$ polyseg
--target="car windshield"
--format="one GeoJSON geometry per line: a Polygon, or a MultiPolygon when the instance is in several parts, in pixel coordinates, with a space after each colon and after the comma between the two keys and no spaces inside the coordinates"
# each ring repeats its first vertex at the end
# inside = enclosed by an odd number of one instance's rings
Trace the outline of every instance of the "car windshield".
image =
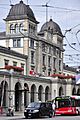
{"type": "Polygon", "coordinates": [[[28,107],[29,108],[39,108],[40,107],[40,103],[34,102],[33,102],[29,104],[28,107]]]}

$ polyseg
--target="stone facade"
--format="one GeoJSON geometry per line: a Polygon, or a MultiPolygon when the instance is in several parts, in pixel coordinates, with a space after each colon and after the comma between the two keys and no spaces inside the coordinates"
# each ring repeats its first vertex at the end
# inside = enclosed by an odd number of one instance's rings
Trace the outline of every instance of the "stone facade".
{"type": "Polygon", "coordinates": [[[0,33],[0,45],[3,45],[4,47],[0,47],[0,69],[1,67],[0,74],[0,101],[0,105],[4,107],[13,106],[15,107],[15,111],[19,111],[24,109],[24,106],[28,105],[30,102],[35,101],[44,101],[51,100],[57,96],[65,95],[80,94],[80,90],[79,85],[76,85],[76,81],[72,77],[68,78],[59,76],[51,76],[55,74],[60,75],[64,73],[66,75],[73,75],[73,77],[76,73],[76,71],[74,71],[64,70],[63,65],[63,51],[64,53],[63,44],[63,36],[60,28],[58,24],[56,23],[51,19],[41,27],[41,29],[39,33],[37,31],[37,24],[39,23],[36,19],[33,12],[29,6],[24,4],[23,1],[19,1],[21,2],[11,7],[10,11],[8,15],[5,20],[6,24],[6,32],[1,34],[0,33]],[[8,68],[5,67],[4,60],[5,60],[9,61],[8,68]],[[21,67],[22,69],[21,62],[23,66],[24,64],[24,71],[23,73],[21,67]],[[13,61],[17,63],[16,68],[13,64],[13,61]],[[7,70],[3,69],[2,68],[6,68],[6,69],[7,70]],[[4,44],[4,45],[2,43],[3,40],[4,44]],[[4,88],[5,85],[5,90],[4,88]]]}

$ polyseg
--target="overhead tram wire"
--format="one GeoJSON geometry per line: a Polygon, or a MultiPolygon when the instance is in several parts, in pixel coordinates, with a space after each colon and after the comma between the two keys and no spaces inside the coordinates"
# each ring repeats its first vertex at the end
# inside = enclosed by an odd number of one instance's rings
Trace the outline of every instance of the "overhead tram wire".
{"type": "Polygon", "coordinates": [[[75,28],[80,25],[80,24],[78,24],[76,25],[71,28],[67,30],[65,30],[64,36],[67,42],[70,47],[78,52],[80,52],[80,51],[75,48],[71,45],[66,37],[67,32],[71,32],[71,30],[75,28]]]}
{"type": "Polygon", "coordinates": [[[77,51],[78,52],[80,52],[80,51],[75,48],[71,45],[65,35],[65,38],[70,48],[71,48],[77,51]]]}
{"type": "Polygon", "coordinates": [[[75,35],[76,35],[76,38],[80,46],[80,42],[79,42],[77,34],[80,32],[80,30],[78,30],[75,35]]]}
{"type": "Polygon", "coordinates": [[[69,11],[71,11],[80,12],[80,10],[78,9],[72,9],[59,7],[56,7],[48,5],[49,2],[47,2],[46,5],[31,5],[29,6],[41,7],[47,7],[48,8],[49,7],[55,9],[55,8],[58,9],[69,11]]]}
{"type": "Polygon", "coordinates": [[[69,54],[70,55],[66,54],[68,55],[65,54],[66,57],[71,57],[72,59],[79,60],[80,62],[80,59],[73,56],[69,54]]]}
{"type": "MultiPolygon", "coordinates": [[[[60,7],[52,6],[51,6],[47,4],[51,1],[49,0],[48,3],[47,1],[45,5],[31,5],[29,6],[40,7],[47,7],[59,9],[69,11],[73,11],[80,12],[80,10],[78,9],[73,9],[60,7]]],[[[8,4],[0,4],[0,6],[6,6],[10,4],[8,4]]],[[[11,0],[9,0],[9,1],[11,5],[11,0]]],[[[28,0],[27,0],[27,4],[28,4],[28,0]]]]}

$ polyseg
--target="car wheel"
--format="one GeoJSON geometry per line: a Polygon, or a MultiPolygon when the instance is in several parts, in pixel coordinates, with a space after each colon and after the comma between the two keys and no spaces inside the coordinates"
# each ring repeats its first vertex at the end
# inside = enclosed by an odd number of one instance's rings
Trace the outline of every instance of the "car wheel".
{"type": "Polygon", "coordinates": [[[41,117],[41,113],[39,111],[38,116],[39,117],[41,117]]]}
{"type": "Polygon", "coordinates": [[[55,111],[53,111],[53,116],[55,116],[55,111]]]}
{"type": "Polygon", "coordinates": [[[79,111],[77,109],[76,114],[77,115],[79,115],[79,111]]]}
{"type": "Polygon", "coordinates": [[[53,114],[51,111],[49,114],[49,118],[52,118],[53,114]]]}
{"type": "Polygon", "coordinates": [[[28,117],[29,116],[25,116],[26,120],[28,117]]]}

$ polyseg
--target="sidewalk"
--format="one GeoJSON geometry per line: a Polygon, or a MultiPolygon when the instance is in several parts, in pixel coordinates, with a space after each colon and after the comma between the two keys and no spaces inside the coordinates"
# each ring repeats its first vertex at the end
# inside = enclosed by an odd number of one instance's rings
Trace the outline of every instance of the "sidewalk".
{"type": "Polygon", "coordinates": [[[19,119],[20,118],[24,118],[24,113],[22,112],[16,112],[15,111],[14,116],[6,116],[6,112],[5,114],[0,114],[0,120],[12,120],[10,119],[14,120],[18,118],[19,119]]]}

